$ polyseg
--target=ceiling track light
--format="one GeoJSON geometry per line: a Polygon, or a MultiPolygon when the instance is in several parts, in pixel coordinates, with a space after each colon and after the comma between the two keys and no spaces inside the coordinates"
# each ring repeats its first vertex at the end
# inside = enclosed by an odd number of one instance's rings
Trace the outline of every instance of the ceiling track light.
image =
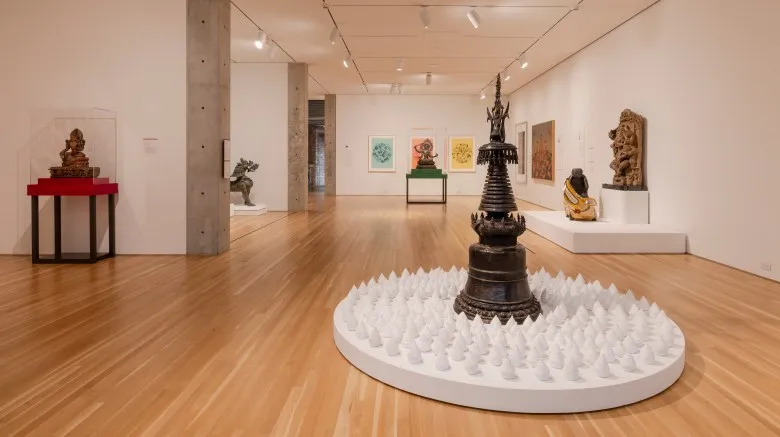
{"type": "Polygon", "coordinates": [[[480,94],[480,99],[483,100],[486,98],[486,93],[483,89],[480,94]]]}
{"type": "Polygon", "coordinates": [[[340,36],[339,31],[337,27],[334,27],[331,32],[329,38],[329,40],[331,44],[335,44],[340,36]]]}
{"type": "Polygon", "coordinates": [[[263,49],[268,41],[268,37],[266,33],[261,30],[258,33],[257,37],[254,42],[256,47],[259,49],[263,49]]]}
{"type": "Polygon", "coordinates": [[[506,81],[510,80],[511,76],[512,75],[507,74],[504,78],[504,81],[506,81]]]}
{"type": "Polygon", "coordinates": [[[404,66],[403,65],[403,61],[402,59],[398,59],[396,62],[396,71],[400,72],[403,71],[404,66]]]}
{"type": "Polygon", "coordinates": [[[274,59],[276,56],[278,47],[277,44],[272,42],[273,43],[269,44],[270,48],[269,49],[269,55],[271,59],[274,59]]]}
{"type": "Polygon", "coordinates": [[[527,68],[529,64],[527,58],[527,56],[523,55],[518,58],[518,62],[520,66],[521,69],[523,69],[527,68]]]}
{"type": "Polygon", "coordinates": [[[342,63],[344,67],[345,68],[349,68],[349,67],[352,62],[352,58],[350,54],[347,54],[343,60],[342,63]]]}
{"type": "Polygon", "coordinates": [[[480,19],[477,13],[475,8],[473,8],[467,13],[467,17],[471,23],[474,28],[476,29],[478,28],[480,23],[480,19]]]}
{"type": "Polygon", "coordinates": [[[431,85],[432,79],[432,74],[429,72],[427,72],[426,75],[426,80],[425,78],[426,85],[431,85]]]}
{"type": "Polygon", "coordinates": [[[430,26],[430,17],[429,13],[428,8],[427,6],[423,6],[421,7],[420,16],[421,20],[425,29],[428,29],[430,26]]]}

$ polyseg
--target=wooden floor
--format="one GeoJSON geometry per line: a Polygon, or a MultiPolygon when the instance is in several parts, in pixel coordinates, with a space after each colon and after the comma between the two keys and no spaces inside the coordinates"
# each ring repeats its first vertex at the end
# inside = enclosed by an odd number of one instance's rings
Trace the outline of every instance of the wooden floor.
{"type": "Polygon", "coordinates": [[[686,367],[681,379],[663,394],[632,406],[588,414],[539,416],[495,413],[452,406],[406,394],[366,377],[346,362],[333,344],[331,322],[333,308],[355,282],[405,267],[465,266],[468,246],[476,237],[469,225],[469,213],[479,204],[476,198],[451,197],[449,205],[406,205],[401,197],[315,197],[311,212],[293,214],[259,226],[234,241],[230,252],[218,257],[124,256],[93,266],[31,266],[26,257],[0,257],[0,436],[397,436],[446,437],[531,436],[780,436],[780,284],[686,255],[573,255],[529,232],[520,239],[531,251],[528,267],[577,274],[638,293],[658,302],[682,328],[687,338],[686,367]]]}

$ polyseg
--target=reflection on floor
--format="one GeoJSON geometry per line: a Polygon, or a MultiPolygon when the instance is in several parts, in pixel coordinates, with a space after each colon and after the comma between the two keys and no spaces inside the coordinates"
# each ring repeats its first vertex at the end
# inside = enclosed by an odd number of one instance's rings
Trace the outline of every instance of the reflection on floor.
{"type": "Polygon", "coordinates": [[[231,242],[235,241],[240,238],[244,237],[265,227],[289,215],[289,212],[267,212],[258,216],[234,216],[230,218],[230,236],[231,242]]]}
{"type": "Polygon", "coordinates": [[[582,275],[656,301],[687,335],[686,367],[680,381],[657,397],[619,409],[585,414],[536,416],[494,413],[458,407],[420,398],[384,385],[357,371],[340,355],[332,339],[332,310],[355,283],[405,268],[467,265],[469,245],[477,240],[468,218],[480,202],[478,197],[450,197],[447,205],[406,205],[404,196],[338,197],[311,196],[310,211],[291,214],[265,226],[236,221],[231,251],[215,257],[155,256],[122,256],[91,266],[31,265],[28,257],[0,257],[0,436],[394,436],[412,437],[449,436],[763,436],[780,435],[780,284],[688,255],[575,255],[529,231],[519,239],[529,248],[528,268],[582,275]]]}

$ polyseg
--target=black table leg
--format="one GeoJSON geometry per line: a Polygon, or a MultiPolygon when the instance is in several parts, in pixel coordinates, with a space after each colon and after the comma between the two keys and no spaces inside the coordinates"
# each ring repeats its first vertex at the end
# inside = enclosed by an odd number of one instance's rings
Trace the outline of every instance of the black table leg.
{"type": "Polygon", "coordinates": [[[92,195],[93,196],[89,196],[89,209],[90,231],[90,262],[97,262],[97,237],[96,196],[92,195]]]}
{"type": "Polygon", "coordinates": [[[32,236],[31,246],[32,262],[37,264],[40,260],[39,249],[39,213],[38,209],[39,205],[39,201],[38,196],[31,196],[31,218],[32,222],[31,227],[31,238],[32,236]]]}
{"type": "Polygon", "coordinates": [[[406,202],[408,205],[409,201],[409,178],[406,178],[406,202]]]}
{"type": "Polygon", "coordinates": [[[62,256],[61,243],[61,196],[54,196],[54,256],[56,260],[61,260],[62,256]]]}
{"type": "Polygon", "coordinates": [[[113,257],[115,254],[115,210],[114,195],[109,193],[108,198],[108,221],[109,243],[109,256],[113,257]]]}

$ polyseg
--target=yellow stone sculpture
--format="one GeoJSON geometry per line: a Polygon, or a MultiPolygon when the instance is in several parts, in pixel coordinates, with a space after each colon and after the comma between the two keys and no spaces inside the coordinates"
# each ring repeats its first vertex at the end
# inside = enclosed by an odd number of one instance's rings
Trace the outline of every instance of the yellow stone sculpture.
{"type": "Polygon", "coordinates": [[[580,168],[574,168],[570,177],[566,178],[563,194],[563,200],[566,217],[571,220],[592,221],[597,221],[597,202],[594,198],[588,197],[587,191],[589,187],[587,179],[580,168]]]}

